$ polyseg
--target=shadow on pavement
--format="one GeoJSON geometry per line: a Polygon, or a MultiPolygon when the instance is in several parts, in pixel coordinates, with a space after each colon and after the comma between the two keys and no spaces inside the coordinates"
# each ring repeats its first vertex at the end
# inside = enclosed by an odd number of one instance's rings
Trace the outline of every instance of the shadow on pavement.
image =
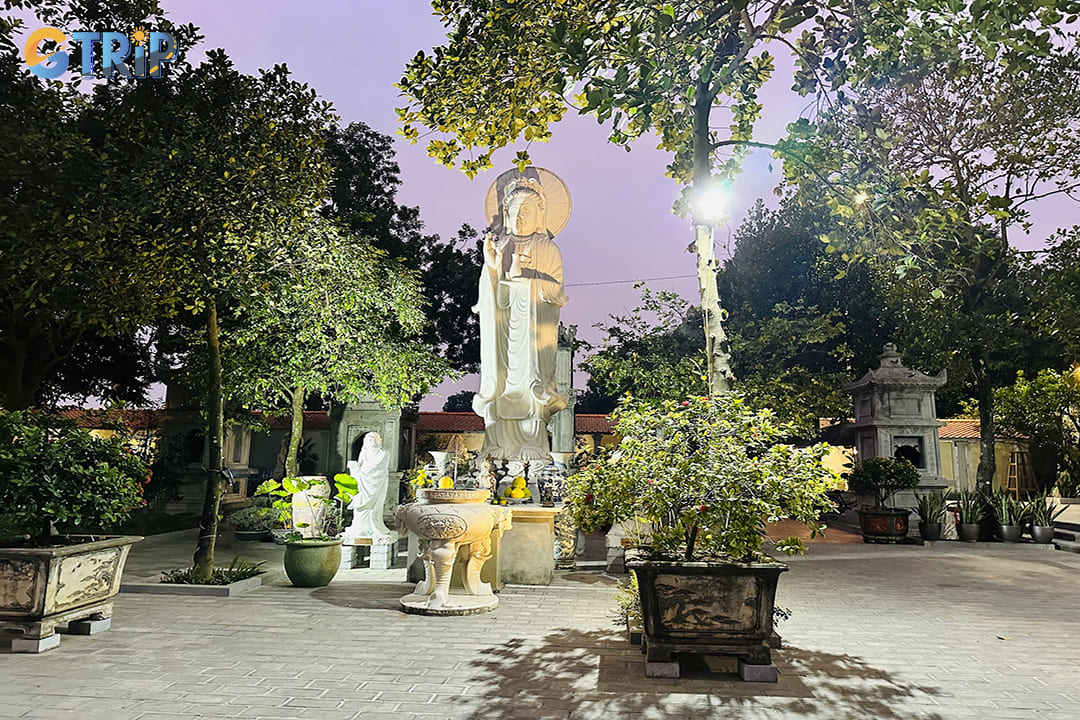
{"type": "Polygon", "coordinates": [[[472,665],[488,683],[486,690],[472,697],[483,705],[471,718],[509,717],[548,718],[671,718],[756,717],[755,710],[763,717],[786,716],[824,717],[833,720],[906,720],[915,716],[929,720],[941,720],[929,699],[941,693],[937,688],[900,683],[888,673],[849,655],[837,655],[789,646],[773,654],[781,673],[778,684],[745,683],[730,671],[729,658],[682,657],[682,678],[675,680],[646,678],[643,655],[615,632],[587,632],[565,629],[550,633],[538,642],[517,638],[492,648],[472,665]]]}
{"type": "Polygon", "coordinates": [[[399,599],[410,592],[413,585],[409,583],[393,582],[364,582],[360,583],[332,582],[330,585],[311,591],[310,598],[341,607],[392,611],[400,614],[399,599]]]}

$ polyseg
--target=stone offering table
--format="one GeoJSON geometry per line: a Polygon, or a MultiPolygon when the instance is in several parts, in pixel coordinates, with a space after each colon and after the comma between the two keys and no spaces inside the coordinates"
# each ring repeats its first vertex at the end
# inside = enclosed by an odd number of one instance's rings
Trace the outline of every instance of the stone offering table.
{"type": "Polygon", "coordinates": [[[462,615],[488,612],[499,605],[489,583],[481,582],[480,576],[483,565],[492,556],[491,537],[511,527],[511,513],[508,508],[488,504],[489,491],[424,488],[418,491],[419,501],[399,507],[397,515],[399,529],[406,529],[419,538],[420,558],[424,561],[425,576],[413,592],[400,598],[400,608],[407,613],[433,615],[462,615]],[[451,593],[450,584],[453,565],[460,547],[468,545],[469,556],[464,575],[464,591],[451,593]]]}
{"type": "Polygon", "coordinates": [[[555,538],[554,519],[562,511],[562,506],[544,507],[532,504],[511,505],[513,529],[504,535],[501,542],[502,579],[504,583],[531,585],[548,585],[553,581],[555,568],[554,551],[555,538]]]}

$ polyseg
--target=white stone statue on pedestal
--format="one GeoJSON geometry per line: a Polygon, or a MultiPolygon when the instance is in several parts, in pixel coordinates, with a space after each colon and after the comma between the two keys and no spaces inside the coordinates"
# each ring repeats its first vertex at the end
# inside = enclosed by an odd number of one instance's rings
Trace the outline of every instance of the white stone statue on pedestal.
{"type": "Polygon", "coordinates": [[[489,190],[485,208],[493,230],[484,239],[484,265],[479,283],[479,300],[473,309],[479,316],[481,343],[481,386],[473,402],[474,411],[485,420],[485,438],[480,457],[525,461],[550,459],[547,425],[550,415],[565,407],[568,399],[556,390],[555,370],[560,308],[568,301],[563,288],[563,266],[560,250],[551,238],[565,226],[570,212],[570,195],[564,183],[552,172],[530,167],[524,171],[512,170],[502,174],[489,190]]]}
{"type": "Polygon", "coordinates": [[[389,479],[389,454],[381,447],[381,436],[375,432],[369,432],[364,438],[361,451],[357,460],[348,462],[349,474],[357,480],[358,490],[348,507],[352,512],[352,522],[345,532],[346,539],[370,537],[375,545],[387,544],[393,541],[393,533],[385,526],[382,516],[389,479]]]}

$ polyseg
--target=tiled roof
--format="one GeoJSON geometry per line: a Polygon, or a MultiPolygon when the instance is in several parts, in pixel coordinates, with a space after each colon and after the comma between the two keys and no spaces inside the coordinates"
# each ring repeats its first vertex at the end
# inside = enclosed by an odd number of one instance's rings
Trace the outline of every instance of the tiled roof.
{"type": "MultiPolygon", "coordinates": [[[[417,427],[418,432],[441,433],[479,433],[484,431],[484,424],[482,418],[471,412],[420,412],[417,427]]],[[[600,414],[577,414],[575,433],[593,434],[597,433],[610,434],[612,431],[609,416],[600,414]]]]}
{"type": "Polygon", "coordinates": [[[601,414],[577,414],[575,420],[575,432],[589,434],[611,434],[613,431],[609,415],[601,414]]]}
{"type": "MultiPolygon", "coordinates": [[[[68,409],[59,411],[58,415],[75,421],[82,428],[101,428],[118,418],[128,429],[135,430],[160,429],[177,411],[154,409],[126,409],[109,411],[98,409],[68,409]]],[[[330,428],[329,416],[326,411],[304,411],[304,431],[324,431],[330,428]]],[[[272,430],[284,430],[290,427],[292,418],[288,415],[267,417],[267,423],[272,430]]],[[[256,411],[255,416],[261,415],[256,411]]],[[[182,413],[191,411],[178,411],[182,413]]]]}
{"type": "Polygon", "coordinates": [[[939,437],[944,440],[967,439],[976,440],[980,438],[980,421],[976,419],[960,418],[954,418],[950,419],[943,419],[945,425],[939,429],[939,437]]]}
{"type": "Polygon", "coordinates": [[[168,412],[163,410],[147,409],[123,409],[119,410],[81,409],[77,408],[61,410],[57,413],[62,417],[75,421],[78,426],[84,428],[101,428],[108,424],[119,421],[126,427],[133,430],[158,429],[163,426],[168,416],[168,412]]]}
{"type": "Polygon", "coordinates": [[[458,433],[467,432],[484,432],[484,423],[481,417],[472,412],[420,412],[416,431],[423,432],[458,433]]]}

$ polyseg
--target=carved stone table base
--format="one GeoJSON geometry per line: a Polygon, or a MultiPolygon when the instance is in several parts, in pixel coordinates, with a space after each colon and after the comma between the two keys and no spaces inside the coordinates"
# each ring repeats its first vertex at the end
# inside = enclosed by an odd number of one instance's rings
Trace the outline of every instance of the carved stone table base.
{"type": "Polygon", "coordinates": [[[419,558],[424,561],[425,578],[418,583],[414,592],[401,598],[400,607],[404,612],[432,615],[465,615],[488,611],[497,607],[498,602],[489,583],[480,580],[483,564],[492,557],[492,537],[511,527],[511,514],[507,508],[486,504],[489,491],[424,488],[418,492],[419,501],[398,508],[397,518],[399,529],[405,529],[419,538],[419,558]],[[450,583],[454,564],[461,547],[466,547],[468,555],[463,579],[464,591],[451,592],[450,583]]]}
{"type": "Polygon", "coordinates": [[[430,596],[413,593],[400,598],[399,603],[400,609],[406,613],[437,616],[454,616],[480,614],[488,612],[496,608],[499,602],[497,595],[476,595],[466,594],[464,590],[455,589],[450,592],[441,606],[437,607],[429,607],[430,596]]]}

